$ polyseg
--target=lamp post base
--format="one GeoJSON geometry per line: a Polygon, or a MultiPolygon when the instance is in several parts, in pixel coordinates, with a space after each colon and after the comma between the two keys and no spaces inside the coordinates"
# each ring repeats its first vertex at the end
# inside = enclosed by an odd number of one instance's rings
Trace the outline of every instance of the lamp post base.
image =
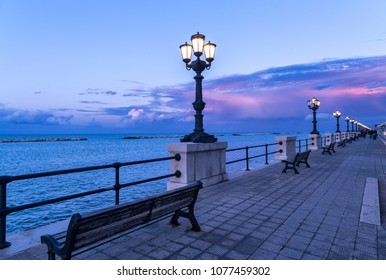
{"type": "Polygon", "coordinates": [[[8,247],[11,246],[11,243],[6,241],[0,244],[0,249],[3,249],[8,247]]]}
{"type": "Polygon", "coordinates": [[[185,137],[180,140],[182,142],[205,143],[213,143],[217,142],[217,138],[214,137],[214,135],[210,135],[204,132],[198,133],[199,132],[193,132],[193,133],[183,136],[185,137]]]}

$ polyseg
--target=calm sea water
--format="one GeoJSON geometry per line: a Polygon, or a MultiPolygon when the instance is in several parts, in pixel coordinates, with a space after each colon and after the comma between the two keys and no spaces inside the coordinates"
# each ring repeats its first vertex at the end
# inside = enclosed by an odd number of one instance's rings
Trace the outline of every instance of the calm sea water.
{"type": "MultiPolygon", "coordinates": [[[[122,139],[128,135],[107,134],[100,135],[1,135],[0,139],[68,137],[83,137],[89,139],[85,141],[0,143],[0,176],[7,175],[11,176],[82,167],[165,157],[169,156],[166,146],[170,143],[180,142],[178,138],[130,139],[122,139]]],[[[105,187],[113,186],[115,177],[114,168],[106,170],[94,171],[11,182],[7,187],[7,206],[16,206],[105,187]]],[[[84,213],[94,210],[114,205],[114,191],[99,194],[13,213],[7,217],[7,234],[17,233],[67,218],[77,212],[84,213]]],[[[228,148],[236,148],[264,144],[275,143],[275,136],[293,135],[300,139],[307,138],[308,133],[286,134],[257,133],[236,135],[224,134],[217,136],[219,141],[228,141],[228,148]]],[[[121,168],[121,183],[126,183],[158,176],[169,174],[169,161],[160,162],[121,168]]],[[[136,199],[166,190],[166,183],[168,179],[134,186],[121,191],[121,202],[136,199]]],[[[227,172],[231,173],[245,169],[245,162],[227,165],[227,172]]],[[[245,151],[227,153],[227,161],[245,157],[245,151]]],[[[250,168],[254,168],[264,165],[266,158],[262,157],[250,161],[250,168]]],[[[250,151],[252,155],[265,153],[264,147],[250,151]]],[[[274,147],[269,150],[273,151],[274,147]]]]}

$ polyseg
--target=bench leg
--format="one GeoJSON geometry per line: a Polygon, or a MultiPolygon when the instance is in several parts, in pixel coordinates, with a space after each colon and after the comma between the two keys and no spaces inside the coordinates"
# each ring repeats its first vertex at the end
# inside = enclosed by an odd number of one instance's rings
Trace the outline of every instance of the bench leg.
{"type": "Polygon", "coordinates": [[[297,163],[296,166],[298,166],[299,168],[300,164],[301,163],[307,164],[306,165],[308,169],[310,166],[311,165],[309,165],[307,160],[303,160],[303,161],[297,163]]]}
{"type": "Polygon", "coordinates": [[[298,169],[297,171],[295,163],[286,163],[286,165],[284,169],[281,171],[284,173],[288,173],[286,172],[287,170],[288,169],[293,169],[295,173],[295,174],[299,174],[298,169]],[[288,165],[291,164],[291,167],[288,165]]]}
{"type": "Polygon", "coordinates": [[[178,219],[180,215],[181,210],[177,210],[179,211],[176,211],[172,217],[171,221],[170,219],[170,224],[172,224],[176,226],[178,226],[179,225],[178,220],[178,219]]]}
{"type": "Polygon", "coordinates": [[[170,222],[172,224],[176,226],[179,225],[178,220],[179,217],[181,216],[185,217],[189,219],[192,225],[192,230],[195,231],[201,231],[201,229],[194,214],[194,210],[193,206],[190,206],[189,209],[189,213],[187,213],[181,210],[177,210],[174,214],[170,222]]]}
{"type": "Polygon", "coordinates": [[[188,214],[190,222],[191,222],[192,226],[192,230],[197,232],[201,231],[201,229],[196,218],[194,214],[194,208],[195,207],[191,206],[189,208],[189,214],[188,214]]]}
{"type": "Polygon", "coordinates": [[[48,260],[55,260],[55,253],[53,251],[49,251],[47,252],[48,256],[48,260]]]}
{"type": "Polygon", "coordinates": [[[283,170],[282,169],[282,173],[288,173],[286,172],[287,170],[287,169],[291,168],[288,166],[290,163],[286,161],[281,161],[286,164],[285,165],[285,166],[283,170]]]}

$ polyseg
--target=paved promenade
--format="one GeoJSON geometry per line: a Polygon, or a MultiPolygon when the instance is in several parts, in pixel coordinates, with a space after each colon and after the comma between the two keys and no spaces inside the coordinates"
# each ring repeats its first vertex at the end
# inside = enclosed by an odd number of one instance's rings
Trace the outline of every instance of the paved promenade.
{"type": "MultiPolygon", "coordinates": [[[[196,210],[196,216],[202,228],[202,232],[191,232],[189,221],[180,218],[181,225],[177,227],[170,225],[167,218],[132,232],[111,242],[77,256],[73,259],[258,259],[381,259],[386,260],[386,219],[385,215],[386,163],[386,146],[378,139],[374,141],[367,138],[358,140],[344,148],[336,148],[336,153],[331,155],[322,155],[320,150],[311,152],[309,160],[311,168],[300,167],[298,176],[292,172],[282,173],[283,163],[273,164],[259,170],[246,172],[242,175],[220,184],[205,188],[200,192],[196,210]],[[380,184],[382,225],[371,224],[360,221],[363,198],[367,178],[377,178],[380,184]]],[[[0,259],[46,259],[46,248],[40,245],[10,255],[0,252],[0,259]]]]}

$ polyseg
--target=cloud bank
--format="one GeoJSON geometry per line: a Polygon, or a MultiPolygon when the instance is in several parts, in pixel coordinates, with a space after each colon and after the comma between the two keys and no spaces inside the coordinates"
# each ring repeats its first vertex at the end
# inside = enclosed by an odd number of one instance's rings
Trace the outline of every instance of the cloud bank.
{"type": "MultiPolygon", "coordinates": [[[[311,128],[310,119],[311,113],[306,104],[307,100],[315,96],[322,102],[317,112],[318,124],[322,131],[333,131],[335,123],[331,113],[340,109],[343,118],[349,116],[371,127],[375,124],[384,122],[386,118],[385,106],[386,102],[386,56],[379,57],[356,58],[333,60],[325,60],[314,63],[272,68],[245,75],[235,75],[203,79],[203,98],[206,103],[204,123],[205,128],[215,132],[229,131],[307,131],[311,128]]],[[[83,123],[97,124],[106,132],[114,128],[136,132],[160,132],[191,131],[193,127],[194,113],[192,103],[195,98],[195,85],[192,71],[192,83],[169,86],[151,87],[130,80],[130,85],[137,86],[121,92],[89,88],[79,95],[93,95],[93,101],[82,100],[78,108],[72,108],[71,114],[65,115],[60,111],[45,112],[37,110],[33,112],[20,111],[0,106],[0,122],[3,126],[20,124],[59,125],[75,125],[75,121],[82,117],[86,119],[83,123]],[[97,99],[103,95],[121,97],[119,106],[113,106],[97,99]],[[81,107],[94,105],[93,109],[81,107]]],[[[204,76],[211,74],[204,72],[204,76]]]]}

